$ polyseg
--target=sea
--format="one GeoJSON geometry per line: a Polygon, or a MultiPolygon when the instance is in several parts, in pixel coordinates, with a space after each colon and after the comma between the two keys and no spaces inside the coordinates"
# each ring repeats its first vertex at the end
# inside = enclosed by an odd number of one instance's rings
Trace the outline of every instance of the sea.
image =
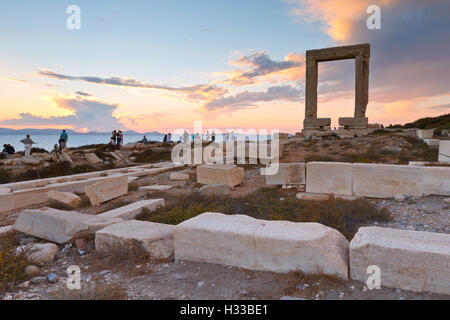
{"type": "MultiPolygon", "coordinates": [[[[95,144],[107,144],[110,140],[110,135],[104,134],[70,134],[68,140],[67,147],[72,148],[95,144]]],[[[59,135],[51,135],[38,134],[34,135],[31,135],[31,138],[36,144],[32,147],[44,149],[50,152],[54,148],[54,144],[58,144],[59,135]]],[[[0,135],[0,151],[3,150],[3,144],[9,144],[13,146],[17,152],[24,151],[24,145],[19,141],[26,137],[23,135],[0,135]]],[[[124,134],[124,144],[141,141],[143,139],[143,135],[130,135],[124,134]]],[[[151,141],[162,142],[165,135],[160,135],[146,135],[147,139],[151,141]]],[[[237,135],[237,140],[243,140],[248,139],[253,141],[258,138],[255,136],[245,136],[237,135]]],[[[172,134],[172,141],[176,142],[182,140],[182,135],[172,134]]],[[[215,137],[218,142],[223,141],[223,137],[219,135],[215,137]]],[[[259,137],[260,140],[265,140],[265,138],[259,137]]]]}
{"type": "MultiPolygon", "coordinates": [[[[111,135],[104,135],[98,134],[94,135],[86,134],[70,134],[68,140],[67,147],[77,147],[94,144],[106,144],[110,142],[111,135]]],[[[33,144],[33,148],[41,148],[49,151],[53,150],[55,144],[58,144],[59,135],[31,135],[31,139],[37,144],[33,144]]],[[[4,144],[9,144],[13,146],[17,152],[24,151],[24,145],[19,141],[26,137],[22,135],[0,135],[0,144],[1,152],[4,144]]],[[[131,142],[136,142],[143,139],[143,135],[124,135],[124,145],[131,142]]],[[[147,139],[153,141],[162,142],[164,135],[156,135],[154,136],[147,136],[147,139]]]]}

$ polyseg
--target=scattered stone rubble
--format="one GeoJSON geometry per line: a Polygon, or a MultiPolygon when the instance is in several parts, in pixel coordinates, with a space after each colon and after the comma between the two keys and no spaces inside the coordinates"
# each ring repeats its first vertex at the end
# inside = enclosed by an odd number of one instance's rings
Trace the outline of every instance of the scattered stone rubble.
{"type": "MultiPolygon", "coordinates": [[[[58,250],[54,243],[70,246],[74,241],[80,255],[87,251],[88,239],[95,239],[95,250],[106,254],[117,249],[140,249],[147,253],[152,261],[188,261],[214,263],[226,266],[281,273],[300,271],[306,274],[320,273],[344,280],[352,279],[365,282],[367,278],[367,266],[378,265],[382,271],[382,285],[404,290],[450,294],[448,271],[450,264],[450,234],[410,231],[382,228],[361,228],[350,244],[338,230],[316,223],[297,223],[285,221],[264,221],[241,215],[225,215],[218,213],[205,213],[174,226],[134,220],[144,210],[152,212],[165,205],[164,199],[148,199],[135,202],[97,215],[47,208],[22,210],[14,225],[0,228],[0,235],[16,231],[51,242],[24,244],[20,248],[34,249],[31,257],[34,264],[41,266],[52,262],[58,250]]],[[[450,195],[450,167],[435,167],[313,162],[307,163],[281,163],[275,176],[266,176],[266,185],[306,186],[306,192],[297,193],[299,200],[326,200],[330,194],[345,199],[354,199],[359,196],[379,198],[403,197],[403,201],[426,194],[450,195]]],[[[114,170],[105,175],[101,173],[56,178],[10,184],[0,187],[0,208],[16,208],[15,201],[23,196],[26,208],[41,196],[73,209],[79,205],[80,197],[67,191],[83,188],[93,206],[127,194],[129,182],[137,177],[160,173],[177,167],[172,165],[160,165],[160,167],[144,166],[114,170]]],[[[207,164],[196,167],[197,182],[204,185],[198,191],[210,195],[230,195],[232,188],[244,182],[244,169],[235,165],[207,164]]],[[[29,283],[58,282],[56,274],[38,277],[34,266],[29,266],[27,274],[36,276],[29,283]]],[[[139,191],[170,191],[171,185],[140,186],[139,191]]],[[[183,182],[190,177],[188,173],[173,172],[168,179],[183,182]]]]}

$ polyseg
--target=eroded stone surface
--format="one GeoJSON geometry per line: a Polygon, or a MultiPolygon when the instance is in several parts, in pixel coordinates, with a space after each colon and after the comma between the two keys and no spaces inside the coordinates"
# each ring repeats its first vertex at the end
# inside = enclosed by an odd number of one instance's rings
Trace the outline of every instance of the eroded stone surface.
{"type": "Polygon", "coordinates": [[[269,166],[269,168],[272,166],[278,166],[278,170],[276,174],[272,175],[266,175],[266,185],[300,185],[306,183],[306,171],[305,167],[306,167],[305,163],[279,163],[277,164],[273,164],[269,166]]]}
{"type": "Polygon", "coordinates": [[[341,195],[352,195],[352,163],[327,162],[307,162],[306,181],[306,191],[309,193],[317,193],[341,195]]]}
{"type": "Polygon", "coordinates": [[[243,182],[244,176],[244,169],[235,165],[227,164],[215,164],[213,165],[201,165],[197,167],[197,182],[201,184],[226,184],[232,187],[238,185],[243,182]]]}
{"type": "Polygon", "coordinates": [[[122,207],[100,214],[96,217],[113,218],[120,218],[124,220],[128,220],[135,219],[137,215],[143,212],[144,208],[150,212],[154,211],[161,207],[165,207],[165,203],[164,199],[151,199],[149,200],[142,200],[122,207]]]}
{"type": "Polygon", "coordinates": [[[128,176],[119,176],[117,177],[109,178],[88,186],[84,190],[92,205],[96,206],[100,204],[115,198],[119,197],[128,193],[128,176]]]}
{"type": "Polygon", "coordinates": [[[421,196],[423,191],[423,168],[415,166],[394,165],[376,164],[369,164],[355,163],[353,166],[353,189],[354,195],[359,196],[379,198],[392,198],[399,194],[414,196],[421,196]]]}
{"type": "Polygon", "coordinates": [[[138,246],[146,252],[150,254],[150,258],[156,260],[164,260],[173,257],[173,235],[175,227],[171,225],[162,224],[143,221],[129,220],[105,228],[97,232],[95,236],[96,251],[107,254],[113,250],[127,249],[133,246],[138,246]]]}
{"type": "Polygon", "coordinates": [[[94,216],[71,211],[64,211],[51,208],[42,208],[44,209],[25,210],[20,213],[13,227],[16,230],[46,240],[61,244],[65,243],[80,237],[90,237],[98,230],[103,228],[111,224],[123,221],[122,219],[105,217],[94,216]]]}
{"type": "Polygon", "coordinates": [[[283,273],[297,270],[307,273],[321,273],[338,277],[344,279],[348,279],[348,242],[342,234],[335,230],[317,223],[296,223],[284,221],[271,221],[259,220],[243,215],[235,215],[229,216],[218,213],[205,213],[175,226],[175,259],[180,260],[186,260],[213,263],[231,266],[235,266],[253,270],[261,270],[279,272],[283,273]]]}
{"type": "Polygon", "coordinates": [[[47,193],[47,197],[50,201],[67,207],[74,208],[78,207],[81,203],[81,198],[78,196],[72,193],[64,192],[60,192],[53,190],[52,190],[47,193]]]}
{"type": "Polygon", "coordinates": [[[412,291],[427,291],[445,294],[450,294],[450,235],[438,233],[395,229],[372,227],[362,227],[350,243],[350,274],[352,279],[365,282],[368,277],[367,266],[376,265],[381,269],[381,286],[397,288],[412,291]]]}

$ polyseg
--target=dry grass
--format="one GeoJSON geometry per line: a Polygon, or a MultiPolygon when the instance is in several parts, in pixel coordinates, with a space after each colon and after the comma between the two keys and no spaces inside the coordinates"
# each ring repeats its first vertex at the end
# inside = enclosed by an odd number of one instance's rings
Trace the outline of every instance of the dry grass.
{"type": "Polygon", "coordinates": [[[110,284],[103,284],[85,288],[71,290],[66,288],[53,291],[50,295],[50,299],[55,300],[127,300],[128,296],[126,290],[118,283],[112,283],[110,284]]]}
{"type": "Polygon", "coordinates": [[[272,297],[278,299],[282,296],[286,296],[301,297],[307,299],[314,299],[319,292],[327,292],[332,290],[341,289],[345,286],[345,281],[336,277],[324,275],[324,274],[319,272],[315,274],[305,274],[299,271],[289,273],[287,276],[283,275],[277,275],[278,279],[282,284],[282,288],[277,297],[272,297]],[[297,288],[298,285],[306,285],[302,290],[297,288]]]}
{"type": "MultiPolygon", "coordinates": [[[[148,253],[144,251],[138,242],[129,242],[127,245],[117,246],[113,248],[109,248],[107,253],[99,253],[98,251],[94,251],[84,257],[84,261],[88,261],[90,266],[90,270],[102,271],[103,270],[114,270],[115,273],[123,272],[129,276],[139,276],[153,272],[151,268],[147,266],[147,263],[153,263],[153,262],[148,253]],[[135,267],[138,265],[142,266],[139,268],[135,267]]],[[[168,261],[158,261],[158,263],[163,263],[168,261]]]]}
{"type": "Polygon", "coordinates": [[[32,253],[30,249],[16,250],[18,243],[17,233],[13,233],[6,236],[0,237],[0,293],[5,291],[24,281],[28,278],[24,271],[26,267],[31,264],[28,258],[31,253],[32,253]]]}
{"type": "Polygon", "coordinates": [[[169,161],[171,158],[171,150],[167,149],[163,150],[156,150],[148,149],[146,150],[138,153],[136,152],[132,153],[130,157],[134,157],[136,158],[135,162],[140,163],[152,163],[160,161],[169,161]]]}
{"type": "Polygon", "coordinates": [[[296,222],[317,222],[339,230],[346,238],[351,239],[357,231],[359,227],[376,221],[383,222],[392,219],[386,208],[380,209],[366,199],[348,200],[337,199],[331,196],[327,201],[300,201],[295,196],[295,192],[278,190],[273,188],[264,188],[246,196],[237,198],[212,196],[206,196],[195,192],[188,195],[180,195],[172,197],[166,197],[167,206],[150,213],[141,213],[136,219],[175,225],[205,212],[219,212],[225,214],[242,214],[265,220],[284,220],[296,222]]]}

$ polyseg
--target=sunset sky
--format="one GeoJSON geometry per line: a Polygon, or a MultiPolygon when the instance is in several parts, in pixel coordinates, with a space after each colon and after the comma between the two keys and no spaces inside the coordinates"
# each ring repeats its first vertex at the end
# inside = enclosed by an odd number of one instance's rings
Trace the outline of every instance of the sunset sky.
{"type": "MultiPolygon", "coordinates": [[[[370,42],[371,47],[369,104],[367,110],[370,123],[406,123],[425,116],[436,116],[450,112],[450,0],[288,0],[127,0],[58,0],[16,0],[0,2],[0,127],[17,128],[70,128],[81,131],[124,129],[167,132],[179,128],[192,129],[195,120],[202,120],[205,128],[277,129],[293,133],[301,130],[304,117],[305,50],[370,42]],[[366,8],[373,3],[381,7],[381,30],[368,30],[366,8]],[[73,3],[81,8],[81,30],[68,30],[66,8],[73,3]]],[[[339,117],[354,116],[354,60],[323,63],[319,64],[319,117],[331,117],[335,127],[339,117]]]]}

